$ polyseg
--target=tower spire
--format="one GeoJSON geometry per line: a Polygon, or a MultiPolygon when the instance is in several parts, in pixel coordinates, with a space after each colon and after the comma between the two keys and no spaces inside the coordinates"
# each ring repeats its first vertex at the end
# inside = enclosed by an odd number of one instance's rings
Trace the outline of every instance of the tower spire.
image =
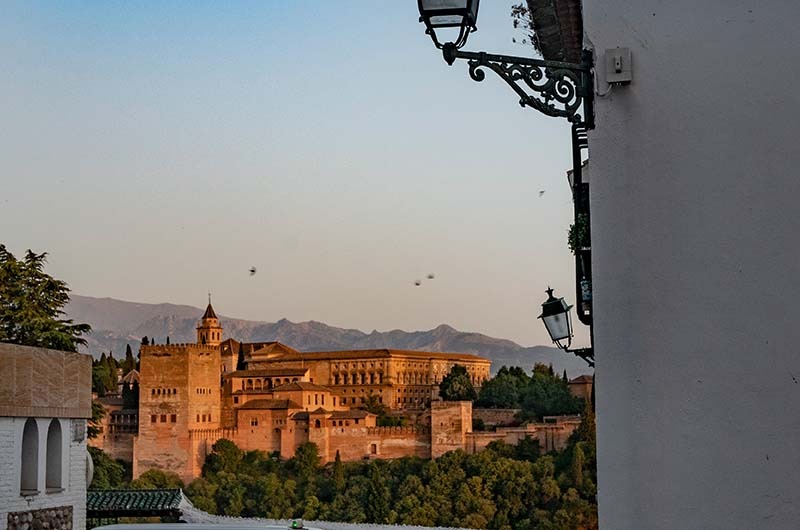
{"type": "Polygon", "coordinates": [[[197,343],[203,345],[218,346],[222,339],[222,328],[220,325],[219,320],[211,304],[211,293],[209,290],[208,295],[209,303],[201,319],[197,328],[197,343]]]}

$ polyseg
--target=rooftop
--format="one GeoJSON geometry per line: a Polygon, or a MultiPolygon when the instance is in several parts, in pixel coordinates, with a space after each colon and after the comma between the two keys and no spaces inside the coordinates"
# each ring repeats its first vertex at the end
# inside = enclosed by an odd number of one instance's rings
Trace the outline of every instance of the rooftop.
{"type": "Polygon", "coordinates": [[[249,401],[237,409],[242,410],[272,410],[295,409],[302,409],[303,407],[294,401],[287,399],[277,400],[279,399],[257,399],[249,401]]]}
{"type": "Polygon", "coordinates": [[[167,515],[180,515],[179,506],[183,497],[180,489],[156,489],[152,490],[88,490],[86,496],[87,517],[133,517],[167,515]]]}
{"type": "Polygon", "coordinates": [[[297,352],[280,356],[281,361],[297,360],[352,359],[379,358],[405,358],[431,360],[444,360],[455,361],[459,360],[466,361],[490,362],[489,359],[475,355],[463,353],[431,352],[412,350],[390,349],[381,349],[350,350],[332,351],[297,352]]]}

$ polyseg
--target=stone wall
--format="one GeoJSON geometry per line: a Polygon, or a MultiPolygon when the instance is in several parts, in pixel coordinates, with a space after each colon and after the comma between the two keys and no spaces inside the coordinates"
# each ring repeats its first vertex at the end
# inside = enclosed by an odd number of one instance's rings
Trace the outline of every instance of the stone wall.
{"type": "Polygon", "coordinates": [[[220,360],[218,348],[192,344],[141,346],[139,431],[134,443],[133,476],[137,477],[147,470],[154,468],[177,473],[184,481],[191,480],[198,472],[198,456],[193,449],[189,431],[201,429],[214,430],[220,427],[220,360]]]}
{"type": "Polygon", "coordinates": [[[473,408],[472,415],[474,419],[479,419],[483,421],[486,427],[507,426],[517,423],[516,415],[522,410],[520,409],[497,409],[473,408]]]}
{"type": "Polygon", "coordinates": [[[436,458],[449,451],[466,448],[466,434],[471,431],[472,415],[472,402],[468,401],[448,402],[432,402],[431,407],[431,457],[436,458]]]}
{"type": "Polygon", "coordinates": [[[348,427],[328,427],[328,434],[329,460],[333,460],[337,451],[343,461],[355,461],[367,458],[398,458],[406,456],[416,456],[424,458],[431,458],[430,430],[426,428],[410,427],[366,427],[352,425],[348,427]]]}
{"type": "Polygon", "coordinates": [[[7,530],[73,530],[73,506],[60,506],[51,508],[13,512],[8,513],[7,520],[7,530]]]}
{"type": "Polygon", "coordinates": [[[499,427],[496,431],[469,433],[466,436],[465,450],[471,454],[484,450],[492,441],[502,441],[511,445],[515,445],[524,438],[529,437],[538,441],[540,449],[544,452],[565,449],[569,437],[580,424],[580,416],[546,417],[547,422],[529,424],[519,427],[499,427]]]}
{"type": "Polygon", "coordinates": [[[0,373],[2,380],[0,387],[0,416],[34,417],[91,418],[91,357],[87,355],[4,343],[0,343],[0,373]]]}

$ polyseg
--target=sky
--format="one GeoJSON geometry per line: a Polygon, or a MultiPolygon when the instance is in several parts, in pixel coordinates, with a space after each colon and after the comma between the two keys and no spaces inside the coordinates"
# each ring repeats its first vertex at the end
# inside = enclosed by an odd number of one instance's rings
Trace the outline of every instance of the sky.
{"type": "MultiPolygon", "coordinates": [[[[0,190],[0,241],[19,256],[27,249],[49,253],[48,273],[67,282],[75,294],[151,303],[166,302],[204,306],[209,290],[219,314],[254,320],[317,320],[334,326],[372,330],[427,330],[441,324],[515,341],[526,346],[551,343],[537,317],[548,285],[574,303],[574,263],[566,242],[572,209],[566,173],[571,163],[568,123],[519,106],[516,94],[490,71],[481,84],[471,80],[463,60],[448,68],[419,23],[415,1],[112,2],[5,2],[0,23],[0,190]]],[[[510,0],[482,3],[477,28],[464,49],[533,56],[533,48],[513,42],[510,0]]]]}

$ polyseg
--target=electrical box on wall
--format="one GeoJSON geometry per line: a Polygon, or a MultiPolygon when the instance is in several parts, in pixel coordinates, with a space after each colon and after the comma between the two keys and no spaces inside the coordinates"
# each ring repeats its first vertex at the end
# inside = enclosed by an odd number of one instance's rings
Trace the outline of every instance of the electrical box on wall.
{"type": "Polygon", "coordinates": [[[605,50],[606,74],[606,82],[613,85],[626,84],[632,82],[632,65],[631,52],[630,48],[614,48],[605,50]]]}

